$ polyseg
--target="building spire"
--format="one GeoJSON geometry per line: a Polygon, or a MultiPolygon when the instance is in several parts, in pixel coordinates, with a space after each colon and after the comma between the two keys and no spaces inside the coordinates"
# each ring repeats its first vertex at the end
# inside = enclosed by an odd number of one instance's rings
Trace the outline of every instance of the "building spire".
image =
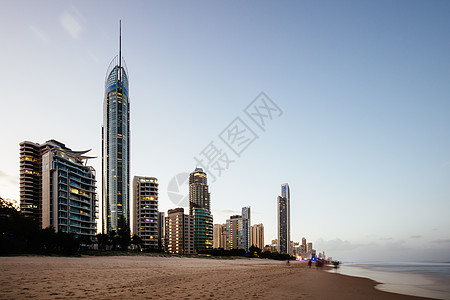
{"type": "Polygon", "coordinates": [[[121,67],[121,20],[119,20],[119,70],[121,67]]]}

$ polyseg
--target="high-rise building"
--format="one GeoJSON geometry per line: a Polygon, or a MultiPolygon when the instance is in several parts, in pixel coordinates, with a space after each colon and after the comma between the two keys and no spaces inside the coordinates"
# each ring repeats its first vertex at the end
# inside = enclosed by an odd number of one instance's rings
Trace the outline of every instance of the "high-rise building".
{"type": "Polygon", "coordinates": [[[179,254],[194,254],[194,246],[193,242],[194,236],[194,231],[193,233],[194,226],[193,217],[189,215],[184,214],[184,208],[177,208],[169,210],[166,218],[165,219],[165,249],[167,252],[179,254]]]}
{"type": "Polygon", "coordinates": [[[20,195],[21,209],[25,215],[34,218],[39,224],[41,228],[53,227],[58,232],[72,232],[79,236],[84,236],[92,238],[96,235],[97,204],[95,170],[91,167],[86,165],[87,160],[93,157],[83,156],[90,150],[82,151],[74,151],[54,139],[41,144],[25,141],[20,144],[20,195]]]}
{"type": "Polygon", "coordinates": [[[239,245],[238,235],[239,237],[239,227],[243,228],[242,227],[242,216],[240,215],[234,215],[229,217],[231,218],[226,220],[226,250],[230,250],[237,249],[239,248],[238,243],[239,245]]]}
{"type": "Polygon", "coordinates": [[[22,213],[26,216],[33,219],[41,226],[42,224],[42,216],[41,181],[41,156],[40,151],[41,145],[29,141],[20,142],[20,208],[22,213]]]}
{"type": "Polygon", "coordinates": [[[250,237],[251,217],[251,211],[250,206],[248,206],[242,208],[242,238],[240,238],[242,247],[246,252],[249,252],[249,249],[251,245],[250,242],[250,237]]]}
{"type": "Polygon", "coordinates": [[[158,249],[163,250],[164,250],[165,230],[165,216],[164,212],[158,212],[158,249]]]}
{"type": "Polygon", "coordinates": [[[133,181],[134,209],[133,233],[139,236],[143,241],[143,245],[145,249],[158,249],[159,232],[158,221],[158,187],[157,178],[153,177],[148,177],[134,176],[133,181]]]}
{"type": "Polygon", "coordinates": [[[119,34],[119,55],[112,60],[107,70],[105,82],[105,93],[103,107],[102,146],[102,164],[103,208],[103,232],[108,233],[119,230],[119,219],[122,217],[125,225],[130,226],[129,198],[130,168],[130,111],[129,94],[128,71],[124,60],[121,55],[121,34],[119,34]]]}
{"type": "Polygon", "coordinates": [[[213,248],[219,248],[226,249],[226,224],[214,224],[213,229],[213,248]]]}
{"type": "Polygon", "coordinates": [[[210,194],[208,190],[207,179],[206,173],[201,168],[197,168],[189,175],[189,214],[193,217],[194,223],[194,250],[196,251],[200,249],[212,249],[213,245],[213,218],[211,214],[210,199],[210,194]]]}
{"type": "Polygon", "coordinates": [[[251,225],[250,238],[250,245],[253,246],[257,247],[262,250],[264,247],[264,228],[263,224],[256,224],[252,226],[251,225]]]}
{"type": "Polygon", "coordinates": [[[278,196],[277,206],[278,212],[278,252],[283,253],[290,253],[290,192],[289,185],[286,183],[281,185],[281,196],[278,196]]]}
{"type": "Polygon", "coordinates": [[[242,207],[242,215],[236,215],[232,216],[226,221],[227,231],[227,250],[239,249],[243,249],[248,253],[250,246],[250,207],[242,207]]]}
{"type": "Polygon", "coordinates": [[[211,211],[210,206],[210,194],[208,189],[207,180],[207,176],[205,172],[204,173],[202,168],[195,168],[194,172],[190,173],[189,180],[189,214],[192,215],[194,208],[202,208],[211,211]]]}

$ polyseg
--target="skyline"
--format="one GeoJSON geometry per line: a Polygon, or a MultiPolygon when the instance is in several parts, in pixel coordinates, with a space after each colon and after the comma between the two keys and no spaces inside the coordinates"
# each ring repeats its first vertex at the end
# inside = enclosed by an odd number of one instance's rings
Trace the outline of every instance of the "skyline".
{"type": "MultiPolygon", "coordinates": [[[[263,91],[283,110],[283,115],[271,121],[266,131],[252,127],[258,137],[240,156],[231,156],[236,161],[214,182],[209,182],[214,223],[222,223],[245,206],[252,206],[252,224],[264,223],[266,243],[276,237],[276,201],[281,183],[288,182],[292,190],[291,213],[291,240],[300,241],[303,236],[312,241],[316,249],[338,258],[350,260],[393,259],[397,258],[450,260],[450,222],[446,213],[450,207],[450,161],[449,40],[446,30],[450,27],[447,2],[349,3],[345,5],[331,2],[284,2],[278,5],[268,2],[233,4],[198,2],[193,4],[152,2],[131,5],[118,15],[105,1],[84,6],[77,3],[55,3],[47,7],[30,2],[25,12],[18,3],[3,1],[0,22],[6,46],[2,50],[2,71],[4,122],[11,130],[5,129],[0,158],[0,196],[19,200],[19,143],[28,140],[39,143],[55,138],[73,149],[92,149],[91,153],[98,158],[89,162],[97,170],[97,180],[101,179],[101,122],[105,68],[117,51],[117,25],[120,18],[123,22],[123,54],[131,71],[131,176],[157,177],[160,184],[160,212],[177,207],[166,194],[169,181],[178,174],[191,172],[196,167],[194,158],[212,141],[238,116],[242,116],[248,126],[254,126],[242,111],[263,91]],[[77,109],[87,117],[77,119],[77,109]],[[83,87],[82,92],[74,93],[75,86],[83,87]]],[[[101,184],[98,180],[97,189],[100,198],[101,184]]]]}

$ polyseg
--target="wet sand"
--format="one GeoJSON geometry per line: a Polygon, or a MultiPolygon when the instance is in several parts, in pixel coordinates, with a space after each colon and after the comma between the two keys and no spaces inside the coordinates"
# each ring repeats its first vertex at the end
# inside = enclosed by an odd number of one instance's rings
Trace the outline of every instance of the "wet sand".
{"type": "Polygon", "coordinates": [[[450,299],[450,277],[444,276],[445,273],[439,270],[442,264],[434,263],[432,265],[424,263],[417,264],[411,263],[394,263],[360,264],[355,263],[351,264],[343,264],[340,268],[328,270],[330,272],[353,276],[369,278],[380,283],[375,287],[383,291],[441,299],[450,299]]]}
{"type": "Polygon", "coordinates": [[[64,257],[28,257],[0,257],[0,299],[69,299],[80,298],[103,299],[153,299],[157,298],[166,299],[319,299],[425,299],[417,297],[396,294],[380,291],[374,288],[375,282],[368,279],[329,273],[320,269],[310,268],[304,263],[292,262],[287,266],[285,262],[256,259],[223,259],[136,256],[64,257]]]}

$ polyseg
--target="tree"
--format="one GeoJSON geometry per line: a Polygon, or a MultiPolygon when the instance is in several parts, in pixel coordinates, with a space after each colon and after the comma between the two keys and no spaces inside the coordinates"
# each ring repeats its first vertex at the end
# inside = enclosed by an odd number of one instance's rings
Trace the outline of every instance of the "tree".
{"type": "Polygon", "coordinates": [[[13,204],[0,197],[0,254],[9,254],[30,252],[33,248],[32,240],[36,237],[39,231],[38,224],[33,219],[24,217],[13,205],[13,204]]]}
{"type": "Polygon", "coordinates": [[[136,235],[133,235],[131,242],[133,245],[133,249],[138,250],[140,250],[141,249],[143,245],[143,241],[142,238],[135,234],[136,235]]]}
{"type": "Polygon", "coordinates": [[[250,257],[255,257],[253,256],[260,257],[261,253],[261,249],[253,245],[249,248],[249,251],[250,257]]]}
{"type": "Polygon", "coordinates": [[[128,223],[123,216],[120,216],[120,217],[118,221],[118,232],[117,232],[119,240],[118,241],[120,246],[122,250],[127,250],[131,243],[131,233],[130,228],[128,223]]]}
{"type": "Polygon", "coordinates": [[[109,234],[109,239],[112,246],[112,250],[116,250],[118,245],[119,245],[119,237],[116,231],[114,230],[112,230],[109,234]]]}
{"type": "Polygon", "coordinates": [[[102,233],[98,234],[97,235],[98,249],[106,250],[108,246],[112,245],[111,244],[111,241],[109,236],[106,234],[100,234],[102,233]]]}

